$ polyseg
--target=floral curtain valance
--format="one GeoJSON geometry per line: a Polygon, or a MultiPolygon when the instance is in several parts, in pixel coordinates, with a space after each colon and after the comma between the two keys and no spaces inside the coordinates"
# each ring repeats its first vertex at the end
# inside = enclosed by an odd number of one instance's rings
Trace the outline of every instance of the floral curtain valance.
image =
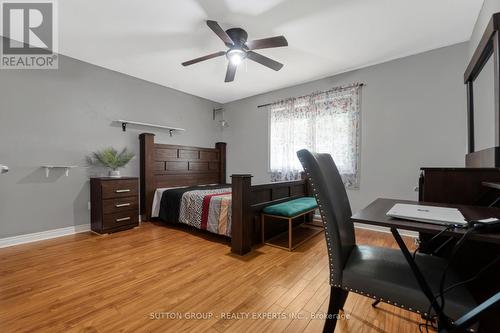
{"type": "Polygon", "coordinates": [[[301,97],[288,99],[274,103],[269,107],[270,113],[270,161],[271,177],[273,181],[290,180],[299,179],[302,168],[296,154],[298,150],[305,148],[315,152],[331,154],[348,188],[359,188],[360,114],[360,83],[347,86],[340,87],[324,92],[320,92],[301,97]]]}

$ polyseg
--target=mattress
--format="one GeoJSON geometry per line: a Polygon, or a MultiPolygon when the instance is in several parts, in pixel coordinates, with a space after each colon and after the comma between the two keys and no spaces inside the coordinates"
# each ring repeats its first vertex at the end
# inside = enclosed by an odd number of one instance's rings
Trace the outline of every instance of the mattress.
{"type": "Polygon", "coordinates": [[[231,235],[231,188],[226,185],[211,185],[207,186],[200,186],[175,188],[157,189],[155,195],[153,206],[153,217],[158,217],[163,221],[173,223],[182,223],[203,230],[230,237],[231,235]]]}

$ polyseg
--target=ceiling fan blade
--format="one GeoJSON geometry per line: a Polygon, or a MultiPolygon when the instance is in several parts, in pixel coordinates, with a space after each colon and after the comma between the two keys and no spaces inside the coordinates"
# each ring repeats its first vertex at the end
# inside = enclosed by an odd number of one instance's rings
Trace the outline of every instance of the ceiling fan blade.
{"type": "Polygon", "coordinates": [[[268,38],[263,39],[255,40],[247,42],[246,45],[247,46],[249,50],[263,49],[268,48],[281,47],[288,46],[288,42],[284,36],[278,36],[274,37],[268,38]]]}
{"type": "Polygon", "coordinates": [[[284,65],[267,57],[252,51],[248,51],[247,53],[247,57],[252,60],[263,65],[276,71],[279,71],[283,66],[284,65]]]}
{"type": "Polygon", "coordinates": [[[187,66],[203,61],[207,60],[224,55],[227,52],[223,51],[219,51],[221,52],[218,52],[201,57],[190,60],[182,63],[183,66],[187,66]]]}
{"type": "Polygon", "coordinates": [[[230,62],[228,64],[225,80],[225,82],[231,82],[234,80],[237,67],[237,65],[235,65],[230,62]]]}
{"type": "Polygon", "coordinates": [[[216,21],[208,20],[206,21],[207,25],[214,33],[218,35],[221,40],[226,44],[234,45],[234,43],[227,33],[224,31],[216,21]]]}

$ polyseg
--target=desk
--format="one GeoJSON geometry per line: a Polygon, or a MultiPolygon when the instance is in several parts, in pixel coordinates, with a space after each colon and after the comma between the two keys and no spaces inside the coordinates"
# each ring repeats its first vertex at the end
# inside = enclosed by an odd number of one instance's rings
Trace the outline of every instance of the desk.
{"type": "MultiPolygon", "coordinates": [[[[409,230],[429,234],[436,234],[444,230],[444,226],[389,217],[385,214],[397,203],[418,204],[455,208],[459,209],[467,220],[475,220],[493,217],[500,218],[500,209],[495,208],[438,203],[432,203],[379,198],[363,209],[352,216],[351,221],[390,228],[403,253],[408,251],[397,232],[397,229],[409,230]]],[[[474,232],[468,235],[468,240],[482,244],[482,248],[488,249],[488,253],[472,252],[464,253],[463,260],[456,258],[456,262],[461,262],[459,273],[463,273],[463,277],[470,277],[472,272],[478,271],[478,263],[482,261],[491,261],[491,258],[500,255],[500,233],[484,233],[474,232]]],[[[478,302],[482,302],[488,299],[493,293],[497,293],[499,289],[498,284],[498,280],[499,270],[497,265],[492,268],[472,285],[468,285],[471,290],[471,292],[478,302]]],[[[481,331],[488,332],[496,332],[498,313],[490,313],[481,320],[481,331]]],[[[465,230],[456,228],[445,232],[442,235],[459,238],[464,234],[465,230]]]]}
{"type": "MultiPolygon", "coordinates": [[[[378,198],[365,208],[353,215],[351,219],[355,222],[366,224],[413,231],[431,234],[437,234],[446,227],[434,224],[405,220],[390,217],[385,214],[397,203],[414,204],[419,204],[444,207],[455,208],[459,209],[467,220],[474,220],[492,217],[496,218],[500,218],[500,209],[496,208],[436,203],[419,202],[413,201],[378,198]]],[[[476,240],[476,241],[500,244],[500,233],[473,233],[467,238],[470,240],[476,240]]],[[[465,233],[464,229],[453,229],[442,234],[445,236],[453,236],[459,238],[465,233]]]]}

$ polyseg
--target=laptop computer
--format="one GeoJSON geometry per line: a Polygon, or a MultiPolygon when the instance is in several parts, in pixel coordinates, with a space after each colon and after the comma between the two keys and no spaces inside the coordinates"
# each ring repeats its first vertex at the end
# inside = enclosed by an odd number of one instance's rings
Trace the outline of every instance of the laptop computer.
{"type": "Polygon", "coordinates": [[[398,203],[393,206],[386,214],[386,215],[391,217],[422,222],[427,223],[443,225],[454,225],[463,226],[468,224],[464,217],[458,209],[454,208],[441,207],[398,203]]]}

